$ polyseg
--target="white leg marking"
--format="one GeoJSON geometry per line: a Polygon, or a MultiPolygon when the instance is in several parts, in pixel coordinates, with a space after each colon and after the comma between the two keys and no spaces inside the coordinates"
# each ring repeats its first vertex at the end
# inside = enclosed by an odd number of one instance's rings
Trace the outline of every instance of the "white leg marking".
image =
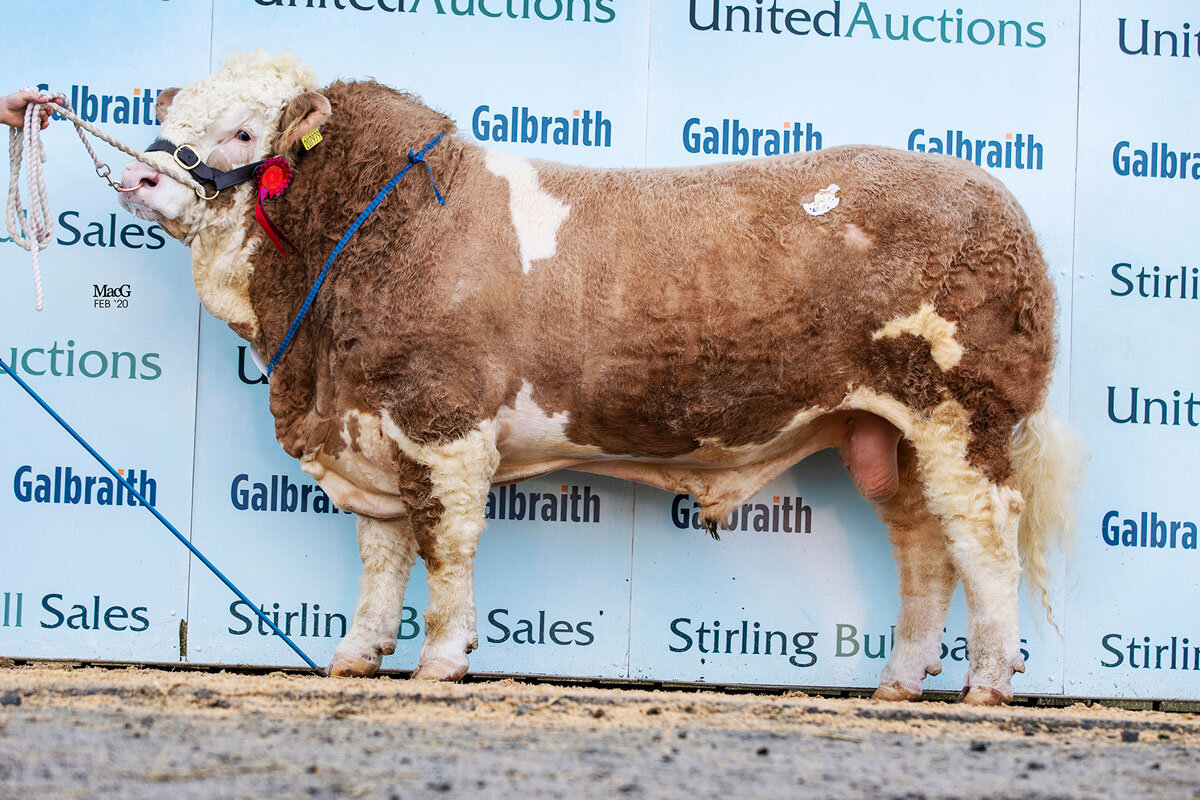
{"type": "Polygon", "coordinates": [[[950,556],[964,585],[968,609],[968,640],[971,652],[968,682],[974,689],[967,699],[977,702],[1009,701],[1012,695],[1011,678],[1014,671],[1024,671],[1018,635],[1018,587],[1019,581],[1018,528],[1023,502],[1019,490],[994,484],[966,460],[970,420],[965,410],[954,401],[945,401],[934,409],[929,422],[918,426],[913,442],[920,457],[920,473],[925,484],[929,510],[943,523],[950,556]]]}
{"type": "Polygon", "coordinates": [[[968,702],[1007,702],[1012,697],[1011,676],[1014,671],[1024,671],[1018,635],[1018,587],[1019,581],[1018,526],[1024,502],[1018,489],[994,484],[966,459],[970,436],[970,416],[958,402],[949,399],[936,406],[928,418],[921,418],[894,398],[861,387],[848,395],[845,405],[871,411],[896,424],[918,452],[919,475],[924,484],[928,510],[942,523],[951,561],[964,585],[968,609],[968,639],[971,653],[968,680],[973,689],[968,702]]]}
{"type": "Polygon", "coordinates": [[[941,525],[928,511],[923,488],[917,475],[914,453],[902,444],[900,489],[892,499],[875,507],[880,518],[887,524],[900,579],[901,605],[897,624],[895,645],[881,676],[877,699],[908,700],[921,696],[923,677],[941,673],[940,657],[942,630],[957,577],[950,559],[941,525]]]}
{"type": "Polygon", "coordinates": [[[370,675],[377,669],[383,656],[394,652],[402,612],[404,591],[418,550],[411,521],[407,519],[381,521],[359,516],[357,523],[359,551],[363,566],[357,602],[349,632],[337,646],[329,672],[334,675],[355,676],[370,675]]]}
{"type": "Polygon", "coordinates": [[[523,272],[529,274],[533,260],[554,257],[557,247],[557,231],[569,215],[570,207],[551,195],[541,186],[536,169],[528,160],[514,155],[487,150],[485,162],[488,171],[509,181],[509,207],[511,218],[518,239],[523,272]]]}
{"type": "Polygon", "coordinates": [[[909,333],[926,339],[930,344],[932,358],[944,372],[959,364],[963,354],[963,348],[955,339],[957,324],[939,316],[931,304],[924,303],[917,312],[909,316],[892,320],[873,334],[873,340],[884,338],[895,338],[904,333],[909,333]]]}
{"type": "Polygon", "coordinates": [[[429,539],[421,547],[428,571],[429,606],[426,612],[426,636],[415,677],[443,680],[461,678],[468,668],[467,654],[477,646],[476,614],[473,590],[473,562],[480,534],[484,528],[487,493],[499,462],[499,455],[495,445],[497,424],[494,420],[485,421],[461,439],[438,445],[421,445],[412,441],[385,412],[382,416],[383,431],[395,440],[404,454],[429,468],[433,496],[441,502],[442,512],[430,531],[423,533],[429,539]]]}

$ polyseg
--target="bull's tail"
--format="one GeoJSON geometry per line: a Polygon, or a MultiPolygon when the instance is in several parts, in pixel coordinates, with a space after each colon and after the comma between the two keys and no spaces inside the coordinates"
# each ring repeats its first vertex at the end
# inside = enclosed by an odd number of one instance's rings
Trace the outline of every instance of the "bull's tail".
{"type": "Polygon", "coordinates": [[[1030,586],[1038,590],[1049,621],[1056,629],[1047,588],[1047,561],[1050,550],[1056,546],[1063,553],[1070,553],[1075,529],[1075,496],[1088,455],[1086,446],[1079,432],[1055,418],[1044,403],[1041,408],[1020,422],[1015,431],[1012,453],[1018,485],[1025,502],[1019,526],[1019,551],[1030,586]]]}

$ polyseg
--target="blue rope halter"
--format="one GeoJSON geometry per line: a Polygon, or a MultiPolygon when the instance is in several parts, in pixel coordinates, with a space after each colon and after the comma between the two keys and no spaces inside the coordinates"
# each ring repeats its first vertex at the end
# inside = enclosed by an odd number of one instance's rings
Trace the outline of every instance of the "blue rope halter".
{"type": "Polygon", "coordinates": [[[336,245],[325,263],[283,339],[267,366],[266,371],[268,378],[289,347],[296,332],[306,315],[324,281],[332,263],[359,228],[412,167],[418,163],[424,164],[429,172],[430,180],[438,203],[444,206],[445,200],[435,185],[432,169],[424,157],[446,134],[440,133],[426,144],[417,153],[410,149],[408,153],[408,162],[377,194],[358,216],[336,245]]]}

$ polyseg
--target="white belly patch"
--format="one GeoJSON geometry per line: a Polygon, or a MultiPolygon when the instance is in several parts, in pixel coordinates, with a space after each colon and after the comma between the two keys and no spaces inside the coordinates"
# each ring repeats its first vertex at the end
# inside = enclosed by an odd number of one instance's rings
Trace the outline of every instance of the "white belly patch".
{"type": "Polygon", "coordinates": [[[499,410],[496,419],[499,428],[498,449],[503,461],[520,464],[560,460],[566,458],[590,458],[605,457],[604,452],[598,447],[571,442],[564,430],[569,421],[569,413],[564,411],[549,415],[532,400],[532,386],[524,380],[512,407],[505,406],[499,410]]]}

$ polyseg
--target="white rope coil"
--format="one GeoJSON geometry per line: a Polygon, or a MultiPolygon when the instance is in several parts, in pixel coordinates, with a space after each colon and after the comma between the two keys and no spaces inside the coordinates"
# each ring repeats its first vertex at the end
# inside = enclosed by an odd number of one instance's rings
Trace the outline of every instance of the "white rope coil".
{"type": "MultiPolygon", "coordinates": [[[[10,129],[10,179],[6,219],[8,232],[14,242],[31,253],[35,295],[35,309],[41,312],[44,298],[40,271],[39,252],[52,242],[53,222],[42,167],[46,160],[41,140],[41,114],[43,106],[48,107],[72,121],[80,138],[96,166],[96,173],[115,189],[121,185],[110,177],[111,168],[100,159],[84,134],[85,130],[137,160],[185,185],[190,186],[203,196],[203,187],[185,170],[171,162],[157,163],[96,128],[75,114],[64,96],[56,93],[48,103],[30,103],[26,106],[24,125],[21,131],[10,129]],[[26,173],[30,204],[29,213],[23,213],[19,185],[19,176],[22,160],[27,155],[26,173]]],[[[26,91],[37,92],[31,86],[26,91]]]]}
{"type": "Polygon", "coordinates": [[[41,312],[44,299],[39,260],[39,251],[50,243],[53,230],[52,218],[42,172],[45,155],[42,150],[40,136],[33,132],[40,128],[40,106],[29,104],[25,110],[24,128],[20,131],[14,128],[10,132],[10,157],[11,171],[7,212],[7,229],[13,241],[31,253],[35,295],[35,308],[41,312]],[[29,152],[29,161],[26,172],[31,204],[28,214],[22,214],[19,187],[19,170],[23,151],[29,152]]]}

